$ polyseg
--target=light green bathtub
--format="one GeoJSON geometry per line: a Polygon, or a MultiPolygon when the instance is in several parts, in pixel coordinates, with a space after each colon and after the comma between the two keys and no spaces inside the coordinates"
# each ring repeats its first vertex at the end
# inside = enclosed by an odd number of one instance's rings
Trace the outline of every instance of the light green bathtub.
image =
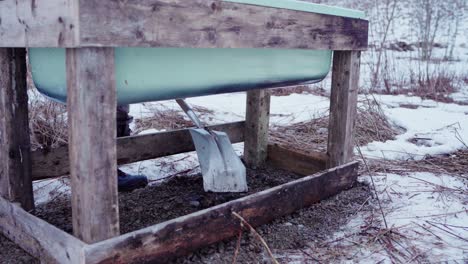
{"type": "MultiPolygon", "coordinates": [[[[212,94],[236,92],[259,88],[268,88],[303,83],[312,83],[322,80],[329,72],[331,63],[332,51],[264,49],[203,49],[181,48],[115,48],[115,64],[118,104],[127,104],[190,97],[212,94]]],[[[66,102],[66,85],[65,50],[57,48],[30,48],[29,56],[33,80],[39,91],[57,101],[66,102]]],[[[346,9],[332,7],[291,0],[224,0],[226,1],[328,14],[358,18],[365,17],[362,12],[346,9]]]]}

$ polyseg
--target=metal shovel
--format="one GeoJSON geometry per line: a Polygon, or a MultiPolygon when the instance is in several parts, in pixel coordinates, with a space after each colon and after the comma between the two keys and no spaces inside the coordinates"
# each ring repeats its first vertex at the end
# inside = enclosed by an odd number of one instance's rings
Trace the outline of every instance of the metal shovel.
{"type": "Polygon", "coordinates": [[[244,192],[248,190],[246,179],[246,168],[234,150],[227,134],[223,132],[213,131],[203,126],[194,112],[184,99],[175,100],[197,127],[189,129],[196,149],[203,177],[204,191],[221,192],[244,192]]]}

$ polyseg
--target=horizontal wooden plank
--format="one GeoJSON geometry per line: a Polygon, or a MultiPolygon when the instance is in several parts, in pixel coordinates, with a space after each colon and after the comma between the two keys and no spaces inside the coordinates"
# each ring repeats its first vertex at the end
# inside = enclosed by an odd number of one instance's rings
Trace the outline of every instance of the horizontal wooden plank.
{"type": "Polygon", "coordinates": [[[4,198],[0,197],[0,232],[18,245],[26,251],[37,258],[41,259],[42,263],[84,263],[83,255],[83,250],[85,243],[50,224],[28,213],[16,204],[8,202],[4,198]]]}
{"type": "MultiPolygon", "coordinates": [[[[157,158],[182,153],[193,151],[195,150],[189,131],[186,129],[172,131],[155,133],[154,134],[117,138],[117,163],[121,165],[139,161],[157,158]]],[[[68,146],[63,146],[47,152],[39,150],[32,153],[33,180],[51,178],[65,175],[69,173],[68,146]]],[[[244,142],[244,133],[245,121],[237,122],[219,125],[209,126],[212,130],[222,131],[227,133],[232,143],[244,142]]]]}
{"type": "Polygon", "coordinates": [[[359,19],[300,11],[213,0],[150,0],[128,1],[74,0],[49,0],[45,1],[29,0],[2,0],[0,4],[0,47],[66,47],[117,46],[218,48],[284,48],[340,50],[363,50],[367,48],[368,34],[368,21],[359,19]]]}
{"type": "Polygon", "coordinates": [[[342,17],[292,10],[212,0],[156,0],[122,1],[82,0],[80,4],[80,45],[85,46],[137,46],[170,47],[215,48],[270,48],[344,50],[366,50],[368,38],[368,21],[360,19],[342,17]]]}
{"type": "Polygon", "coordinates": [[[356,180],[358,171],[358,162],[354,162],[288,183],[251,195],[207,209],[117,237],[94,244],[85,247],[85,256],[87,263],[148,263],[152,261],[159,263],[166,263],[176,256],[182,255],[199,248],[236,235],[240,227],[239,220],[233,216],[232,212],[238,213],[252,225],[256,226],[270,222],[274,219],[291,213],[333,195],[352,186],[356,180]]]}
{"type": "Polygon", "coordinates": [[[73,46],[77,44],[78,13],[74,13],[78,1],[70,0],[48,0],[44,1],[30,0],[2,0],[0,3],[0,47],[58,47],[73,46]]]}
{"type": "Polygon", "coordinates": [[[310,175],[317,172],[324,170],[326,166],[327,157],[325,153],[310,151],[291,149],[279,144],[268,144],[268,163],[274,166],[290,171],[294,172],[301,175],[310,175]]]}

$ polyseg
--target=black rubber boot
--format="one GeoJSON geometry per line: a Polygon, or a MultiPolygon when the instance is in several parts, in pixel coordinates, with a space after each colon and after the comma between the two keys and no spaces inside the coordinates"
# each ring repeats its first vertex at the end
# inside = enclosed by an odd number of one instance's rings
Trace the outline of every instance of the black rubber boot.
{"type": "MultiPolygon", "coordinates": [[[[146,176],[142,175],[131,175],[127,174],[119,169],[117,170],[118,177],[118,191],[129,192],[139,188],[143,188],[147,186],[148,180],[146,176]]],[[[133,119],[129,114],[129,109],[128,105],[123,106],[117,106],[117,137],[121,137],[130,136],[131,131],[129,125],[133,119]]]]}
{"type": "Polygon", "coordinates": [[[136,189],[143,188],[147,186],[148,184],[148,180],[146,176],[142,175],[131,175],[127,174],[119,169],[118,170],[118,190],[122,192],[130,192],[136,189]]]}

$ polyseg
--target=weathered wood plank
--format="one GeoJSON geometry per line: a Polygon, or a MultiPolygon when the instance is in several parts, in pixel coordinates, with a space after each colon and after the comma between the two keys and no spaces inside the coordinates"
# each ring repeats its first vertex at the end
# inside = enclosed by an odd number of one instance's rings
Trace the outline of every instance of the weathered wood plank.
{"type": "Polygon", "coordinates": [[[360,51],[335,51],[333,58],[332,83],[330,101],[330,119],[329,124],[328,147],[327,153],[329,157],[327,167],[331,168],[348,162],[353,159],[354,136],[353,134],[357,109],[357,99],[359,87],[360,59],[360,51]]]}
{"type": "Polygon", "coordinates": [[[291,171],[300,175],[310,175],[317,172],[324,170],[326,166],[327,155],[325,153],[309,151],[301,150],[292,150],[284,146],[277,144],[268,144],[268,163],[272,165],[286,170],[291,171]]]}
{"type": "MultiPolygon", "coordinates": [[[[160,132],[152,134],[118,138],[117,141],[117,162],[119,165],[177,154],[193,151],[195,150],[189,131],[186,129],[172,131],[160,132]]],[[[39,150],[32,153],[33,175],[34,180],[57,177],[68,174],[70,165],[68,157],[68,146],[63,146],[46,152],[39,150]]],[[[244,133],[245,121],[237,122],[218,125],[207,126],[213,130],[225,132],[227,133],[232,143],[244,142],[244,133]]]]}
{"type": "Polygon", "coordinates": [[[367,48],[368,21],[364,20],[298,11],[227,2],[204,0],[156,0],[122,1],[80,0],[80,44],[84,46],[146,46],[169,47],[220,48],[289,48],[339,50],[362,50],[367,48]]]}
{"type": "Polygon", "coordinates": [[[253,168],[261,167],[265,163],[267,156],[270,108],[270,93],[266,90],[252,90],[247,92],[246,107],[245,143],[244,146],[244,159],[247,166],[253,168]]]}
{"type": "Polygon", "coordinates": [[[32,255],[40,259],[44,263],[84,263],[84,259],[83,248],[85,244],[81,241],[74,237],[46,222],[28,213],[17,205],[6,200],[0,197],[0,232],[19,246],[32,255]]]}
{"type": "Polygon", "coordinates": [[[145,263],[154,261],[150,263],[167,263],[171,258],[185,254],[196,249],[236,235],[240,227],[239,221],[236,217],[232,216],[232,212],[237,212],[253,226],[257,226],[271,221],[276,218],[286,215],[333,195],[345,189],[352,187],[357,177],[358,169],[358,163],[354,162],[310,176],[223,204],[137,231],[85,247],[85,255],[87,263],[145,263]]]}
{"type": "Polygon", "coordinates": [[[45,1],[29,0],[2,0],[0,4],[0,47],[54,47],[131,46],[216,48],[288,48],[342,50],[362,50],[367,48],[368,28],[368,21],[360,19],[342,17],[299,11],[212,0],[151,0],[129,1],[71,0],[49,0],[45,1]]]}
{"type": "Polygon", "coordinates": [[[4,48],[0,48],[0,195],[11,201],[20,203],[24,209],[29,210],[34,209],[34,203],[32,187],[30,142],[28,115],[28,100],[26,80],[26,50],[23,48],[12,49],[4,48]]]}
{"type": "Polygon", "coordinates": [[[67,83],[68,89],[67,108],[69,117],[70,167],[71,177],[73,224],[74,235],[88,243],[99,241],[115,236],[119,234],[119,220],[117,182],[116,145],[116,89],[115,85],[114,52],[113,48],[80,48],[78,49],[67,49],[67,83]]]}
{"type": "Polygon", "coordinates": [[[78,13],[76,7],[78,1],[70,0],[48,0],[44,1],[30,0],[4,0],[0,2],[0,47],[55,47],[74,46],[78,36],[77,32],[78,28],[77,22],[78,13]]]}

